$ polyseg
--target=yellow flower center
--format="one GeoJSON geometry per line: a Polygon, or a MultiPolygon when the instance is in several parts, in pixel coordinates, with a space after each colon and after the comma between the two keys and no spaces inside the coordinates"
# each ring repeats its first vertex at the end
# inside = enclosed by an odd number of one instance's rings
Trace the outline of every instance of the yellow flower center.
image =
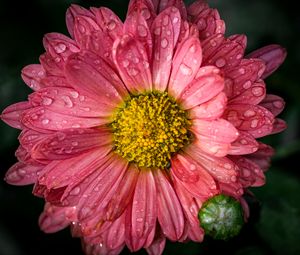
{"type": "Polygon", "coordinates": [[[114,143],[116,152],[128,161],[136,164],[140,167],[153,168],[158,168],[163,169],[168,167],[171,156],[185,146],[190,142],[190,138],[188,130],[190,123],[188,119],[186,111],[182,110],[173,98],[169,96],[166,92],[156,92],[146,93],[133,96],[124,102],[124,104],[116,113],[113,121],[111,125],[113,132],[114,143]]]}

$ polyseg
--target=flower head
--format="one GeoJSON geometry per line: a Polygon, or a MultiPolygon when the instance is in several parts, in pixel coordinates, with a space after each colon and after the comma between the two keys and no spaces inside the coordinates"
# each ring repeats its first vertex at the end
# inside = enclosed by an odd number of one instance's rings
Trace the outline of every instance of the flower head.
{"type": "Polygon", "coordinates": [[[246,37],[241,35],[224,37],[225,26],[217,11],[212,9],[203,1],[197,1],[187,8],[182,1],[131,0],[124,23],[110,10],[103,7],[88,10],[73,4],[67,12],[66,21],[71,38],[57,33],[47,34],[44,39],[45,52],[40,58],[40,64],[29,65],[22,70],[22,78],[34,91],[26,101],[11,105],[2,112],[1,119],[13,127],[21,129],[20,146],[16,153],[19,162],[10,168],[6,175],[6,182],[17,185],[34,184],[34,194],[44,198],[46,202],[45,210],[40,218],[40,226],[46,232],[54,232],[70,225],[74,236],[81,237],[85,252],[89,254],[118,254],[126,245],[132,252],[146,247],[148,254],[162,254],[166,238],[173,241],[202,241],[204,232],[199,223],[198,213],[205,201],[218,194],[230,195],[243,205],[245,219],[248,215],[247,205],[242,197],[244,190],[250,186],[264,185],[264,173],[273,150],[255,139],[284,130],[284,121],[274,118],[283,110],[284,102],[279,96],[267,95],[263,79],[272,73],[285,59],[285,50],[275,44],[261,49],[245,57],[246,37]]]}

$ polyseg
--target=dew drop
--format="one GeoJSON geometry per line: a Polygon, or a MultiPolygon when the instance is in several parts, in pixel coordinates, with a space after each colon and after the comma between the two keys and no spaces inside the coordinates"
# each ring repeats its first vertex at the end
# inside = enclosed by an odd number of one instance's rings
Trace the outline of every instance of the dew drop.
{"type": "Polygon", "coordinates": [[[179,19],[178,17],[174,17],[172,23],[173,21],[173,25],[174,24],[178,23],[179,19]]]}
{"type": "Polygon", "coordinates": [[[163,19],[162,23],[163,23],[164,26],[167,26],[169,23],[169,17],[166,15],[163,19]]]}
{"type": "Polygon", "coordinates": [[[43,125],[46,125],[50,122],[49,119],[43,119],[42,122],[43,125]]]}
{"type": "Polygon", "coordinates": [[[258,125],[258,120],[257,119],[253,119],[251,122],[250,126],[252,127],[250,128],[256,128],[258,125]]]}
{"type": "Polygon", "coordinates": [[[159,27],[157,27],[156,29],[155,27],[154,34],[158,36],[158,34],[159,36],[161,32],[161,28],[159,27]]]}
{"type": "Polygon", "coordinates": [[[257,97],[259,97],[263,95],[264,93],[264,89],[261,87],[253,87],[251,90],[253,95],[257,97]]]}
{"type": "Polygon", "coordinates": [[[150,12],[148,9],[143,9],[141,12],[142,16],[147,20],[151,17],[151,13],[150,12]]]}
{"type": "Polygon", "coordinates": [[[163,49],[167,48],[168,44],[168,40],[165,38],[164,39],[163,38],[161,42],[161,46],[163,49]]]}
{"type": "Polygon", "coordinates": [[[46,106],[48,106],[52,104],[53,102],[54,101],[50,98],[46,97],[44,97],[42,101],[42,104],[46,106]]]}
{"type": "Polygon", "coordinates": [[[246,113],[245,111],[243,115],[246,117],[252,117],[256,115],[255,111],[251,110],[247,110],[246,113]]]}
{"type": "Polygon", "coordinates": [[[236,176],[231,176],[230,180],[233,182],[236,182],[237,180],[236,176]]]}
{"type": "Polygon", "coordinates": [[[225,168],[229,170],[232,169],[232,165],[229,163],[225,163],[224,165],[224,169],[225,168]]]}
{"type": "Polygon", "coordinates": [[[123,61],[123,67],[126,68],[129,66],[129,61],[127,59],[123,61]]]}
{"type": "Polygon", "coordinates": [[[128,70],[128,73],[133,76],[135,76],[139,73],[137,69],[133,68],[132,68],[128,70]]]}
{"type": "Polygon", "coordinates": [[[80,128],[80,124],[74,124],[73,123],[72,128],[80,128]]]}
{"type": "Polygon", "coordinates": [[[114,30],[116,26],[116,22],[112,20],[108,22],[107,27],[109,31],[110,31],[114,30]]]}
{"type": "Polygon", "coordinates": [[[143,218],[137,218],[136,221],[140,223],[143,222],[143,218]]]}
{"type": "Polygon", "coordinates": [[[184,64],[181,64],[180,67],[180,71],[181,71],[183,75],[187,75],[188,76],[192,75],[192,69],[188,66],[184,64]]]}
{"type": "Polygon", "coordinates": [[[73,145],[71,146],[78,146],[79,143],[75,141],[74,140],[71,144],[73,145]]]}
{"type": "Polygon", "coordinates": [[[245,69],[243,68],[239,68],[239,70],[238,70],[240,74],[243,74],[241,75],[245,74],[245,69]]]}
{"type": "Polygon", "coordinates": [[[251,81],[247,81],[243,84],[243,88],[246,89],[250,88],[251,86],[251,81]]]}
{"type": "Polygon", "coordinates": [[[70,193],[70,195],[78,195],[79,194],[81,190],[80,187],[77,187],[73,189],[70,193]]]}
{"type": "Polygon", "coordinates": [[[61,43],[57,45],[54,47],[54,48],[56,52],[56,53],[60,54],[66,51],[66,47],[67,48],[65,44],[61,43]]]}
{"type": "Polygon", "coordinates": [[[192,171],[196,170],[196,166],[193,164],[190,165],[190,170],[192,171]]]}
{"type": "Polygon", "coordinates": [[[241,139],[240,142],[242,145],[247,145],[248,143],[246,139],[241,139]]]}
{"type": "Polygon", "coordinates": [[[78,99],[79,93],[75,91],[71,91],[70,93],[72,97],[76,99],[77,97],[78,99]]]}
{"type": "Polygon", "coordinates": [[[225,66],[226,64],[226,62],[224,58],[220,58],[216,60],[215,65],[220,68],[225,66]]]}
{"type": "Polygon", "coordinates": [[[73,107],[73,103],[69,96],[62,96],[62,100],[64,101],[66,107],[71,108],[73,107]]]}

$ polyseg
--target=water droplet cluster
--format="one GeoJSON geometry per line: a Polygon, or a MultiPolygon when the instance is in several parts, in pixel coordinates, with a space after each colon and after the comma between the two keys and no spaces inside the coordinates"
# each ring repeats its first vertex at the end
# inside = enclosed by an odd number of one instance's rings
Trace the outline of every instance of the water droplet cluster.
{"type": "Polygon", "coordinates": [[[113,132],[115,151],[124,158],[130,162],[136,163],[139,167],[164,169],[168,167],[171,156],[189,143],[190,141],[188,129],[190,125],[187,114],[166,92],[152,92],[135,95],[125,101],[124,105],[118,109],[115,115],[114,120],[111,125],[113,132]]]}

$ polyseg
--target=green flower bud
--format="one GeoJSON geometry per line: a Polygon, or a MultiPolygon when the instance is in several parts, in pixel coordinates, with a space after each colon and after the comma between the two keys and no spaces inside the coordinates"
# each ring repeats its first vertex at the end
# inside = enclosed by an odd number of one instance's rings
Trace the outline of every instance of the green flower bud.
{"type": "Polygon", "coordinates": [[[205,230],[205,234],[209,235],[215,239],[226,240],[235,236],[239,233],[244,223],[243,210],[241,204],[235,199],[231,197],[226,195],[221,194],[213,197],[207,200],[202,206],[198,214],[198,217],[200,222],[200,226],[205,230]]]}

